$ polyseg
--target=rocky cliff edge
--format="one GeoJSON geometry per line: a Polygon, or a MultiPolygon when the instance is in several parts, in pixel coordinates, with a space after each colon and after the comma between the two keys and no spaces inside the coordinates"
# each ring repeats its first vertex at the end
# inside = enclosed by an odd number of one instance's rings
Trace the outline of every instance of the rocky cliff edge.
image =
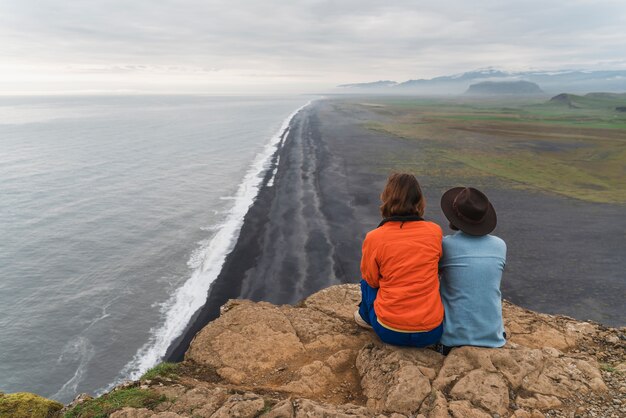
{"type": "MultiPolygon", "coordinates": [[[[232,300],[222,307],[220,318],[210,323],[195,338],[182,364],[172,366],[167,372],[145,376],[141,381],[124,384],[106,396],[115,396],[116,391],[136,390],[148,395],[154,402],[119,408],[111,413],[113,418],[240,417],[430,417],[434,418],[509,417],[626,417],[626,329],[610,329],[594,323],[576,321],[567,317],[538,314],[508,303],[504,304],[505,327],[509,338],[505,348],[493,349],[473,347],[456,348],[446,357],[428,349],[402,348],[383,344],[373,332],[357,327],[352,317],[361,296],[357,285],[339,285],[322,290],[295,306],[232,300]]],[[[70,416],[90,416],[90,398],[82,397],[64,410],[70,416]]]]}

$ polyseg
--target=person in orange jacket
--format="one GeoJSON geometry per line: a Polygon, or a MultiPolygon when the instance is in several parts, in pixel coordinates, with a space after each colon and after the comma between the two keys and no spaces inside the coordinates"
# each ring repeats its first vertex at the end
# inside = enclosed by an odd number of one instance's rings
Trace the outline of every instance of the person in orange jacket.
{"type": "Polygon", "coordinates": [[[356,323],[361,327],[373,329],[383,342],[395,345],[422,347],[436,344],[442,335],[444,310],[439,291],[438,264],[442,254],[442,229],[436,224],[423,219],[425,200],[417,179],[412,174],[398,173],[390,176],[381,195],[382,204],[380,208],[383,219],[379,226],[367,234],[362,247],[361,271],[362,275],[361,286],[362,300],[354,316],[356,323]]]}

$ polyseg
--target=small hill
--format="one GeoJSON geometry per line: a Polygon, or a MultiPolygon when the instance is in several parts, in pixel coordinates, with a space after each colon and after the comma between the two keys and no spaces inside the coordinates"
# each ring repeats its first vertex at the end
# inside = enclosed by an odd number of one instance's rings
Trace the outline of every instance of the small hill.
{"type": "Polygon", "coordinates": [[[486,81],[470,85],[465,94],[470,95],[488,96],[499,95],[535,95],[543,93],[540,87],[535,83],[527,81],[504,81],[500,82],[486,81]]]}
{"type": "Polygon", "coordinates": [[[620,108],[626,107],[626,93],[613,93],[596,92],[583,95],[585,96],[566,93],[562,93],[551,98],[547,103],[548,105],[565,106],[574,109],[607,109],[621,111],[620,108]]]}
{"type": "Polygon", "coordinates": [[[570,108],[579,108],[583,107],[582,102],[584,102],[584,97],[572,94],[562,93],[558,95],[551,98],[548,102],[550,104],[562,105],[566,106],[570,108]]]}

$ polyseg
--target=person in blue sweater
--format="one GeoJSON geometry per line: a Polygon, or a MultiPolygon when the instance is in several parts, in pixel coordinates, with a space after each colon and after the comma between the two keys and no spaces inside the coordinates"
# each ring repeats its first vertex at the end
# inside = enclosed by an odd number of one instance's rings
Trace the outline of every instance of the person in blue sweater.
{"type": "Polygon", "coordinates": [[[503,240],[490,234],[495,228],[497,223],[496,212],[485,194],[474,188],[464,187],[457,187],[445,192],[441,199],[441,209],[450,223],[450,228],[458,232],[443,238],[442,255],[439,265],[440,291],[445,310],[444,331],[440,341],[442,354],[447,354],[452,347],[464,346],[501,347],[506,343],[502,315],[502,307],[500,285],[506,261],[506,245],[503,240]]]}

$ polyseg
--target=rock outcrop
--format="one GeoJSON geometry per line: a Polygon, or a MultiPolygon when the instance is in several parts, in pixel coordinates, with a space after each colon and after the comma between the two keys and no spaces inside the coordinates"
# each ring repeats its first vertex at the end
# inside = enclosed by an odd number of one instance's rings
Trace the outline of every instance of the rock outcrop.
{"type": "MultiPolygon", "coordinates": [[[[221,317],[209,324],[196,336],[185,358],[186,367],[202,371],[199,376],[183,379],[159,389],[169,399],[178,400],[160,405],[157,416],[174,413],[180,416],[254,416],[264,413],[269,417],[334,416],[400,417],[405,416],[442,417],[543,416],[547,412],[563,415],[590,410],[593,398],[603,402],[610,394],[596,355],[590,355],[591,347],[597,355],[604,350],[602,339],[611,333],[599,325],[576,321],[569,318],[537,314],[506,303],[504,310],[509,341],[503,349],[465,347],[454,349],[446,358],[433,350],[394,347],[384,344],[370,331],[360,329],[354,323],[353,314],[360,297],[357,285],[341,285],[320,291],[296,306],[278,306],[241,300],[230,301],[222,309],[221,317]],[[201,396],[196,396],[200,387],[206,392],[201,396]],[[182,409],[176,405],[181,403],[189,406],[182,409]]],[[[624,341],[620,339],[605,351],[624,354],[624,341]]],[[[128,410],[117,413],[118,417],[130,417],[137,412],[128,410]]],[[[146,409],[145,416],[152,416],[146,409]]]]}
{"type": "Polygon", "coordinates": [[[195,338],[176,374],[131,383],[118,390],[133,387],[159,401],[145,407],[119,408],[110,415],[115,418],[238,417],[431,417],[436,418],[501,417],[533,418],[540,417],[626,416],[625,329],[610,329],[594,323],[580,322],[567,317],[538,314],[505,302],[504,311],[508,343],[501,349],[470,347],[454,348],[447,358],[430,349],[402,348],[383,344],[374,333],[357,327],[352,316],[360,297],[357,285],[339,285],[320,291],[295,306],[280,306],[233,299],[221,308],[221,317],[207,325],[195,338]]]}

